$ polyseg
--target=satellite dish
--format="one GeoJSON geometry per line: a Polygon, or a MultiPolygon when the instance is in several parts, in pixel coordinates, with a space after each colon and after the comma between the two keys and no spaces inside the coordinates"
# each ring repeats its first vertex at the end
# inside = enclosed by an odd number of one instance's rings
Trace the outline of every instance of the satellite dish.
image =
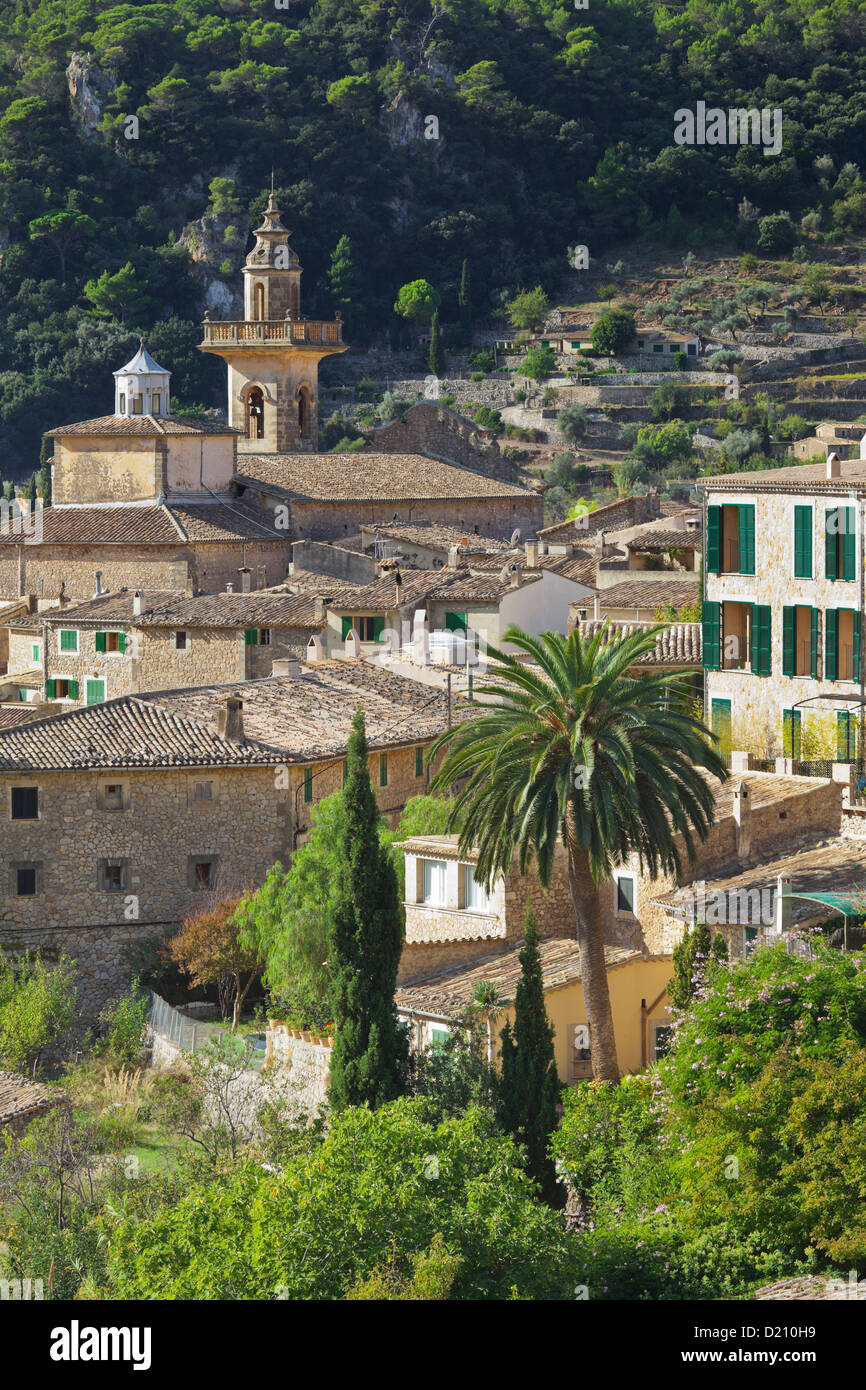
{"type": "Polygon", "coordinates": [[[510,548],[514,548],[520,539],[520,528],[516,528],[512,533],[509,544],[510,548]]]}

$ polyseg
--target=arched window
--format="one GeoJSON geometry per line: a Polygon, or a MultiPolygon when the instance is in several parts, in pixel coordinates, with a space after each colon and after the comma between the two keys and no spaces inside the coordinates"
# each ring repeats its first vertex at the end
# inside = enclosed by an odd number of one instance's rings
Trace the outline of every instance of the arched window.
{"type": "Polygon", "coordinates": [[[265,319],[264,296],[264,286],[261,282],[257,282],[254,291],[255,299],[254,316],[257,321],[261,321],[265,319]]]}
{"type": "Polygon", "coordinates": [[[247,437],[251,439],[260,439],[264,437],[264,401],[262,389],[253,386],[250,391],[247,398],[247,437]]]}

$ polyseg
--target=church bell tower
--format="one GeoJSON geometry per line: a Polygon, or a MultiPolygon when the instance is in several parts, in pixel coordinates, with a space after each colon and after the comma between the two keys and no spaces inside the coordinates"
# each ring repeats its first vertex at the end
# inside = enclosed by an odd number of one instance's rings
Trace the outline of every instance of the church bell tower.
{"type": "Polygon", "coordinates": [[[244,265],[244,320],[213,322],[206,313],[201,350],[222,356],[228,364],[228,422],[242,434],[238,442],[238,454],[315,452],[318,447],[318,363],[324,357],[345,351],[339,317],[333,322],[308,321],[300,316],[301,267],[291,246],[272,189],[261,226],[255,230],[256,241],[244,265]]]}

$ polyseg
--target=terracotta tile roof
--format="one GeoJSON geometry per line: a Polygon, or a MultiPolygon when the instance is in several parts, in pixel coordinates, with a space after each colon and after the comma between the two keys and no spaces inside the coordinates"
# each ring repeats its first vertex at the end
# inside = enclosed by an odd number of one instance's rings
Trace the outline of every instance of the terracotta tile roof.
{"type": "MultiPolygon", "coordinates": [[[[778,875],[790,876],[792,892],[813,893],[836,892],[866,895],[866,869],[861,841],[833,838],[820,840],[813,834],[800,848],[754,866],[734,868],[729,874],[705,882],[705,893],[761,889],[776,890],[778,875]]],[[[675,915],[684,911],[683,892],[682,888],[654,897],[651,902],[664,907],[675,915]]],[[[820,911],[820,904],[805,898],[792,899],[792,921],[796,923],[820,911]]],[[[732,782],[747,781],[750,791],[754,790],[759,774],[751,773],[733,776],[732,782]]],[[[792,779],[803,781],[816,779],[792,779]]]]}
{"type": "Polygon", "coordinates": [[[360,704],[364,707],[368,743],[371,749],[424,741],[437,735],[447,724],[447,697],[444,691],[393,673],[385,668],[363,660],[336,660],[302,664],[300,676],[155,693],[142,698],[166,711],[182,711],[194,720],[210,720],[219,700],[232,693],[244,699],[244,726],[246,737],[277,752],[285,762],[303,762],[341,756],[345,751],[355,711],[360,704]]]}
{"type": "Polygon", "coordinates": [[[840,476],[831,480],[826,477],[826,462],[755,471],[748,471],[712,477],[703,477],[698,480],[698,485],[711,491],[742,491],[775,489],[783,487],[785,491],[845,492],[854,489],[858,491],[866,490],[866,459],[851,459],[840,461],[840,476]]]}
{"type": "MultiPolygon", "coordinates": [[[[673,623],[665,627],[657,636],[655,650],[640,658],[638,665],[663,665],[700,666],[702,657],[702,632],[700,622],[688,623],[673,623]]],[[[608,640],[616,640],[637,632],[646,631],[651,624],[608,622],[606,626],[604,620],[586,620],[578,622],[577,626],[582,640],[588,640],[606,627],[608,640]]]]}
{"type": "Polygon", "coordinates": [[[378,501],[450,498],[467,499],[511,497],[525,499],[535,495],[529,488],[502,481],[454,463],[448,463],[419,454],[373,453],[239,455],[235,481],[241,485],[255,487],[261,484],[287,497],[303,500],[345,501],[374,499],[378,501]]]}
{"type": "MultiPolygon", "coordinates": [[[[81,623],[131,620],[133,616],[134,590],[126,588],[115,591],[111,591],[82,602],[45,610],[34,616],[38,625],[46,623],[54,627],[72,626],[81,623]]],[[[142,592],[143,606],[150,607],[168,602],[178,596],[170,591],[147,591],[142,592]]]]}
{"type": "Polygon", "coordinates": [[[137,436],[153,437],[209,434],[224,435],[241,434],[237,429],[206,417],[155,417],[151,416],[119,417],[112,414],[59,427],[45,432],[45,437],[84,436],[137,436]]]}
{"type": "Polygon", "coordinates": [[[366,526],[362,528],[366,535],[376,534],[382,538],[437,550],[446,555],[452,546],[458,546],[458,556],[497,553],[510,548],[510,536],[497,538],[485,536],[461,528],[426,522],[391,526],[366,526]]]}
{"type": "Polygon", "coordinates": [[[46,1112],[56,1103],[55,1095],[48,1087],[15,1073],[0,1070],[0,1128],[12,1121],[19,1120],[46,1112]]]}
{"type": "Polygon", "coordinates": [[[32,721],[35,716],[35,707],[23,702],[13,706],[0,706],[0,730],[15,728],[22,724],[32,721]]]}
{"type": "MultiPolygon", "coordinates": [[[[43,544],[80,545],[125,544],[178,545],[188,540],[192,542],[271,539],[285,543],[287,535],[260,522],[250,510],[237,503],[211,501],[202,503],[132,504],[113,506],[53,506],[42,512],[42,535],[40,543],[36,533],[23,542],[29,546],[43,544]]],[[[0,528],[0,543],[17,544],[19,540],[9,528],[0,528]]]]}
{"type": "MultiPolygon", "coordinates": [[[[510,579],[501,579],[496,575],[457,575],[452,579],[446,581],[439,587],[432,589],[428,595],[430,599],[459,602],[498,602],[513,589],[510,579]]],[[[520,588],[525,588],[527,584],[539,581],[542,577],[540,572],[522,570],[520,588]]]]}
{"type": "MultiPolygon", "coordinates": [[[[595,587],[598,556],[582,550],[570,556],[559,554],[538,554],[536,565],[539,570],[546,570],[591,588],[595,587]]],[[[472,571],[500,571],[504,563],[511,560],[512,556],[522,565],[524,576],[533,571],[526,566],[525,550],[519,550],[481,557],[470,557],[467,562],[467,567],[472,571]]]]}
{"type": "MultiPolygon", "coordinates": [[[[484,980],[496,983],[507,1001],[512,1002],[521,974],[519,955],[522,946],[494,951],[463,964],[454,963],[409,980],[397,989],[395,1002],[399,1010],[450,1018],[457,1018],[471,1001],[476,985],[484,980]]],[[[572,938],[543,939],[540,944],[544,991],[557,989],[580,980],[579,944],[572,938]]],[[[642,959],[641,953],[628,948],[605,946],[605,960],[608,970],[642,959]]]]}
{"type": "Polygon", "coordinates": [[[598,591],[601,608],[632,608],[653,609],[670,605],[677,609],[698,599],[700,591],[699,581],[696,575],[693,579],[662,579],[647,581],[626,581],[598,591]]]}
{"type": "Polygon", "coordinates": [[[153,605],[136,620],[137,625],[144,627],[154,626],[213,627],[243,628],[250,625],[280,628],[307,628],[320,631],[327,623],[326,615],[315,618],[316,597],[311,594],[276,593],[268,591],[253,591],[248,594],[238,593],[221,593],[185,598],[176,595],[167,597],[162,603],[153,605]]]}
{"type": "Polygon", "coordinates": [[[200,722],[131,695],[37,721],[0,734],[0,771],[59,769],[133,768],[273,764],[280,760],[273,750],[251,743],[238,745],[220,738],[209,724],[216,716],[217,698],[214,692],[207,722],[200,722]]]}

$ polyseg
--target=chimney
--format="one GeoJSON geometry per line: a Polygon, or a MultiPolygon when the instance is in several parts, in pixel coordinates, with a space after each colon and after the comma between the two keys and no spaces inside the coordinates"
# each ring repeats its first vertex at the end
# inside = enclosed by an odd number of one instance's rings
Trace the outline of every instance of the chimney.
{"type": "Polygon", "coordinates": [[[229,582],[226,585],[226,592],[230,594],[234,592],[234,587],[233,583],[229,582]]]}
{"type": "Polygon", "coordinates": [[[606,532],[604,529],[600,529],[596,534],[597,543],[599,547],[601,558],[604,558],[605,552],[605,540],[606,532]]]}
{"type": "Polygon", "coordinates": [[[512,588],[517,588],[520,586],[521,578],[521,570],[520,565],[515,563],[510,567],[510,583],[512,588]]]}
{"type": "Polygon", "coordinates": [[[102,595],[106,592],[102,586],[102,571],[94,571],[95,587],[94,597],[98,597],[102,595]]]}
{"type": "Polygon", "coordinates": [[[282,658],[273,660],[272,669],[272,677],[293,678],[300,676],[300,661],[295,658],[282,658]]]}
{"type": "Polygon", "coordinates": [[[395,589],[395,604],[398,609],[401,605],[402,599],[402,577],[399,569],[394,571],[395,589]]]}
{"type": "Polygon", "coordinates": [[[252,572],[250,567],[244,566],[238,569],[240,577],[240,593],[249,593],[251,590],[251,576],[252,572]]]}
{"type": "Polygon", "coordinates": [[[828,456],[826,464],[826,476],[827,480],[839,478],[841,475],[841,465],[839,455],[835,452],[831,452],[828,456]]]}
{"type": "Polygon", "coordinates": [[[537,569],[538,559],[538,544],[537,540],[526,540],[525,545],[526,566],[530,569],[537,569]]]}
{"type": "Polygon", "coordinates": [[[144,598],[143,591],[139,590],[135,590],[133,598],[133,615],[137,617],[141,615],[144,610],[144,598]]]}
{"type": "Polygon", "coordinates": [[[595,621],[600,621],[600,596],[598,592],[596,592],[593,601],[593,617],[595,621]]]}
{"type": "Polygon", "coordinates": [[[447,567],[451,569],[456,569],[458,566],[458,546],[454,544],[449,547],[447,563],[447,567]]]}
{"type": "Polygon", "coordinates": [[[750,855],[751,837],[751,804],[748,784],[744,781],[740,781],[733,787],[733,815],[736,831],[736,848],[737,856],[741,863],[747,861],[750,855]]]}
{"type": "Polygon", "coordinates": [[[217,731],[219,736],[228,742],[242,746],[245,742],[243,722],[243,700],[235,696],[228,696],[219,704],[217,712],[217,731]]]}
{"type": "Polygon", "coordinates": [[[65,580],[62,580],[58,597],[58,604],[61,609],[65,608],[69,602],[65,587],[65,580]]]}
{"type": "Polygon", "coordinates": [[[321,597],[315,597],[313,606],[314,616],[314,621],[318,623],[324,621],[325,615],[325,600],[321,597]]]}

